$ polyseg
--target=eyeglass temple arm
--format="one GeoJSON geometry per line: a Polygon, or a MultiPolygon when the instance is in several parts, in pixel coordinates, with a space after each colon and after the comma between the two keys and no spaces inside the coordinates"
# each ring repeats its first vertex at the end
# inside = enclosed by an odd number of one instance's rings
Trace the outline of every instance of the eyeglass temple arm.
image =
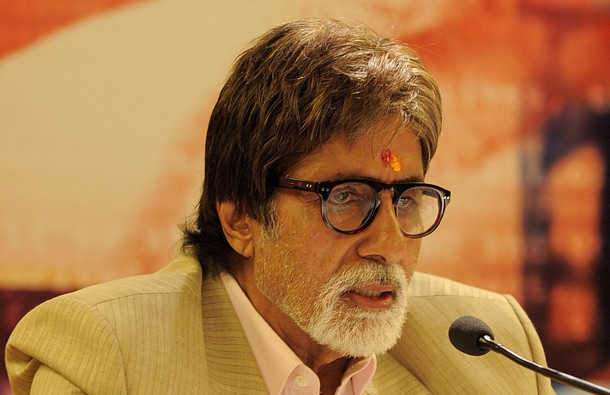
{"type": "Polygon", "coordinates": [[[299,190],[307,191],[318,192],[319,186],[318,182],[313,182],[295,179],[292,179],[284,177],[279,177],[277,185],[280,187],[299,190]]]}

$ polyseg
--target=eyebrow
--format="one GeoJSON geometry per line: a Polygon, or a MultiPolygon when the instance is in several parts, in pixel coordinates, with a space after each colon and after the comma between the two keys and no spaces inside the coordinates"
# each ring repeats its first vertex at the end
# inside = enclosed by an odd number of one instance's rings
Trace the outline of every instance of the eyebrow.
{"type": "MultiPolygon", "coordinates": [[[[371,177],[361,175],[363,174],[349,173],[338,173],[331,179],[335,180],[342,179],[356,178],[359,179],[363,179],[372,181],[386,183],[378,179],[371,177]]],[[[423,178],[419,176],[412,176],[392,182],[386,184],[401,184],[419,182],[424,182],[423,178]]]]}

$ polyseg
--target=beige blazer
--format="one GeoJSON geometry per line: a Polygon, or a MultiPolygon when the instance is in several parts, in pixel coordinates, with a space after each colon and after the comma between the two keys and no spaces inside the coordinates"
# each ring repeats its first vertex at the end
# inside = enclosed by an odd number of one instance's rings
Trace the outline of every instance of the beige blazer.
{"type": "MultiPolygon", "coordinates": [[[[7,344],[6,362],[12,388],[16,395],[30,393],[43,394],[266,394],[266,388],[240,324],[221,282],[212,278],[202,279],[199,263],[191,257],[181,256],[160,272],[106,283],[61,296],[37,307],[18,324],[7,344]]],[[[465,314],[475,315],[486,321],[494,330],[497,340],[527,358],[544,363],[543,349],[528,318],[513,298],[484,291],[432,276],[417,273],[411,284],[410,310],[403,336],[396,347],[388,353],[378,356],[378,368],[366,391],[370,394],[513,394],[553,393],[548,381],[492,352],[480,357],[465,355],[454,349],[447,337],[448,327],[455,318],[465,314]]]]}

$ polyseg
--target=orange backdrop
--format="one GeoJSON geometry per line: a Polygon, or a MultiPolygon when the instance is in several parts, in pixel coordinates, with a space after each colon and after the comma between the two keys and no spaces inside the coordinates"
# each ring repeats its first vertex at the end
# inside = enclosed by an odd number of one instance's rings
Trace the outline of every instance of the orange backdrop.
{"type": "Polygon", "coordinates": [[[179,240],[178,225],[192,213],[200,187],[203,149],[207,119],[232,60],[252,39],[278,23],[304,16],[342,17],[359,21],[415,47],[438,79],[444,99],[445,128],[428,180],[452,189],[452,202],[441,228],[423,242],[420,270],[518,297],[533,317],[549,353],[549,364],[592,379],[610,381],[609,354],[602,351],[574,363],[574,351],[561,353],[567,346],[610,349],[608,307],[598,280],[608,270],[607,233],[601,228],[608,216],[600,200],[607,183],[608,153],[598,138],[578,127],[567,129],[582,138],[556,140],[573,113],[600,126],[583,128],[608,131],[603,121],[610,102],[610,3],[606,0],[442,0],[434,2],[377,0],[347,2],[262,0],[254,3],[232,0],[222,2],[118,0],[0,2],[0,275],[1,342],[5,342],[16,321],[35,304],[56,294],[114,278],[155,271],[168,262],[179,240]],[[587,199],[554,198],[574,180],[587,180],[592,183],[572,183],[570,197],[591,196],[587,199]],[[556,273],[569,273],[552,282],[556,273]]]}

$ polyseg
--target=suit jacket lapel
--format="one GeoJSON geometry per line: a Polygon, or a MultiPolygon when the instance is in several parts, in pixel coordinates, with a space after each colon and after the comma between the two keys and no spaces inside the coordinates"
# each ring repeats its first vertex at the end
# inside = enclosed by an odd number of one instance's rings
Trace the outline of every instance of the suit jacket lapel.
{"type": "Polygon", "coordinates": [[[208,379],[209,393],[225,394],[230,393],[266,394],[267,390],[239,320],[235,313],[230,300],[219,278],[206,278],[202,285],[202,303],[203,327],[208,379]]]}
{"type": "Polygon", "coordinates": [[[377,356],[377,369],[373,378],[366,388],[364,393],[369,395],[380,394],[386,394],[397,393],[415,395],[423,395],[431,393],[422,382],[395,358],[392,354],[387,353],[377,356]]]}

